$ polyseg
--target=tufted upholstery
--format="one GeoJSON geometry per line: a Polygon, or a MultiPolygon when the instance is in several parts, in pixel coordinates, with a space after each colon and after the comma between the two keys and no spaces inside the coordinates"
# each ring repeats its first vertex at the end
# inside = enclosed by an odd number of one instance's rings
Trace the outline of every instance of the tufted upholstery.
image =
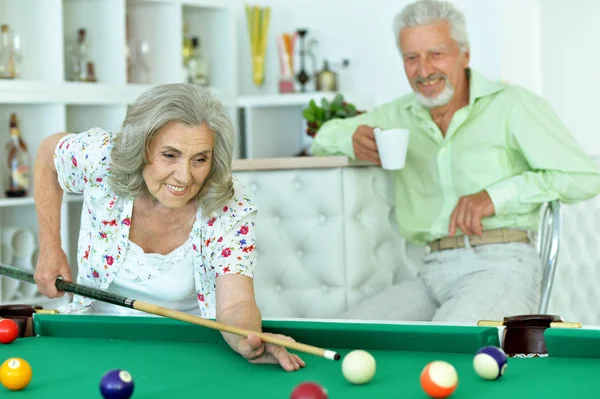
{"type": "MultiPolygon", "coordinates": [[[[248,171],[236,171],[236,175],[249,189],[259,208],[257,232],[258,267],[255,280],[257,300],[264,317],[315,318],[327,318],[334,317],[362,298],[413,274],[424,254],[424,249],[406,243],[397,233],[389,175],[382,168],[366,166],[328,168],[248,171]]],[[[600,325],[600,291],[597,287],[600,281],[600,196],[575,205],[563,205],[563,225],[558,263],[548,313],[558,314],[567,320],[579,321],[585,324],[600,325]]]]}
{"type": "Polygon", "coordinates": [[[345,306],[345,257],[339,255],[344,253],[344,231],[341,169],[316,169],[318,170],[242,172],[235,173],[250,191],[259,208],[259,220],[257,224],[257,252],[259,266],[255,278],[257,300],[265,317],[323,317],[342,311],[345,306]]]}
{"type": "Polygon", "coordinates": [[[600,325],[600,264],[600,196],[575,205],[562,205],[562,230],[561,239],[553,290],[549,304],[548,313],[559,314],[566,320],[580,321],[585,324],[600,325]]]}

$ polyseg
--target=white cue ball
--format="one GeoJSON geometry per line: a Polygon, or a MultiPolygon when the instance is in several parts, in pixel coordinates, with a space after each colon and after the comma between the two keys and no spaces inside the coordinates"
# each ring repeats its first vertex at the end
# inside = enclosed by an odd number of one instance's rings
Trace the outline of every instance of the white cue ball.
{"type": "Polygon", "coordinates": [[[345,356],[342,362],[342,372],[347,381],[354,384],[364,384],[369,382],[374,377],[376,370],[376,363],[374,357],[369,353],[363,350],[353,350],[345,356]]]}

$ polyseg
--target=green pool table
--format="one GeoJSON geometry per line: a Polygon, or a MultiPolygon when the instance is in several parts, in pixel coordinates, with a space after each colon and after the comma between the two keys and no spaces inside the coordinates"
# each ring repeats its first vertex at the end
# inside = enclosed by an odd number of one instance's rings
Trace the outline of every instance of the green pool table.
{"type": "Polygon", "coordinates": [[[264,330],[287,334],[301,342],[339,351],[342,357],[352,349],[367,349],[377,360],[377,373],[369,384],[358,386],[348,383],[341,373],[341,363],[309,355],[301,355],[308,365],[298,372],[286,372],[277,365],[252,365],[229,349],[217,331],[177,321],[154,317],[123,317],[76,315],[35,314],[34,320],[35,337],[21,338],[10,344],[0,346],[1,362],[10,357],[22,357],[32,365],[33,379],[23,391],[9,391],[0,385],[0,398],[78,398],[100,398],[99,381],[104,373],[113,368],[127,369],[134,377],[135,389],[132,398],[241,398],[288,398],[296,385],[304,381],[316,381],[327,388],[330,398],[352,399],[427,398],[419,383],[420,372],[427,363],[434,360],[444,360],[454,364],[459,376],[458,386],[451,398],[564,398],[591,397],[597,394],[600,375],[600,331],[585,329],[570,330],[551,328],[545,334],[550,357],[525,359],[511,358],[505,375],[495,382],[479,379],[472,367],[473,354],[484,345],[499,345],[498,329],[493,327],[390,324],[371,324],[336,322],[264,320],[264,330]]]}

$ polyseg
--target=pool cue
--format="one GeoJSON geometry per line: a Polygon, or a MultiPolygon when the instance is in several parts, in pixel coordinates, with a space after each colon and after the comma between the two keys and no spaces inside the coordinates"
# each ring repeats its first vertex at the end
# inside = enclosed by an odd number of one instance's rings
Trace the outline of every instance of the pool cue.
{"type": "MultiPolygon", "coordinates": [[[[551,328],[581,328],[582,324],[578,322],[551,322],[550,325],[551,328]]],[[[481,320],[476,324],[479,326],[500,327],[505,325],[503,321],[485,320],[481,320]]]]}
{"type": "MultiPolygon", "coordinates": [[[[330,360],[340,360],[341,356],[337,352],[301,343],[288,341],[259,332],[252,331],[232,326],[219,322],[192,315],[179,311],[162,307],[122,296],[117,295],[93,288],[70,282],[65,281],[61,279],[57,279],[55,285],[58,290],[72,293],[104,302],[141,311],[147,313],[162,316],[167,318],[174,319],[241,336],[246,337],[250,334],[256,335],[264,342],[284,347],[293,350],[326,358],[330,360]]],[[[36,285],[33,272],[0,263],[0,274],[8,277],[16,279],[36,285]]]]}

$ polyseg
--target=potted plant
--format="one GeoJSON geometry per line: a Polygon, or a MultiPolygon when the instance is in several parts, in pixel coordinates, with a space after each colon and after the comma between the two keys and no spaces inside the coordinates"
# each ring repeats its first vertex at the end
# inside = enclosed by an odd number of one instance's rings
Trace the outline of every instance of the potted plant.
{"type": "Polygon", "coordinates": [[[365,112],[357,110],[354,104],[346,102],[342,94],[337,94],[331,102],[324,98],[321,101],[321,106],[318,106],[314,100],[310,100],[308,107],[303,110],[303,116],[307,123],[307,127],[306,132],[309,136],[314,137],[320,128],[326,121],[337,118],[345,118],[352,117],[365,112]]]}

